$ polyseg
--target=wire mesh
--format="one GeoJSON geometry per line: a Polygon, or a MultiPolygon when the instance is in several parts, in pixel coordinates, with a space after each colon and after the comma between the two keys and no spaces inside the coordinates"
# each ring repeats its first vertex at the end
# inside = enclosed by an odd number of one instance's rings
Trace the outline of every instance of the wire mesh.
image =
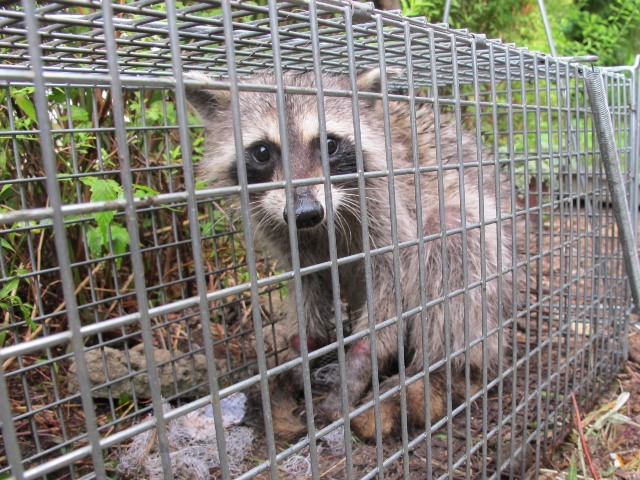
{"type": "MultiPolygon", "coordinates": [[[[567,435],[571,413],[570,391],[588,406],[624,363],[630,296],[581,66],[470,33],[350,2],[209,2],[200,4],[146,0],[130,2],[37,2],[25,0],[0,6],[0,393],[0,475],[18,478],[269,478],[485,478],[535,476],[552,449],[567,435]],[[229,98],[228,150],[233,158],[245,159],[250,125],[243,124],[243,98],[271,98],[273,114],[261,124],[282,142],[282,175],[257,183],[240,167],[235,185],[207,184],[196,173],[212,161],[202,121],[186,104],[191,91],[229,98]],[[296,189],[315,186],[324,191],[327,240],[315,262],[305,257],[304,236],[291,221],[279,240],[291,250],[291,265],[278,264],[270,248],[259,248],[261,223],[253,213],[256,198],[280,191],[289,218],[295,218],[296,189]],[[297,172],[296,141],[288,104],[302,98],[315,105],[319,140],[336,133],[328,105],[339,105],[354,142],[355,171],[332,171],[328,141],[318,144],[318,175],[297,172]],[[435,295],[426,268],[415,266],[415,277],[406,278],[403,255],[411,254],[419,266],[445,251],[450,238],[462,238],[458,251],[465,281],[435,295]],[[307,280],[321,277],[329,325],[321,343],[309,320],[307,280]],[[350,367],[356,348],[370,349],[368,394],[352,405],[350,367]],[[413,345],[430,346],[428,316],[441,309],[443,352],[425,356],[420,371],[412,371],[413,345]],[[457,223],[445,214],[444,180],[458,174],[461,199],[479,198],[479,215],[459,207],[457,223]],[[352,182],[358,224],[344,226],[335,182],[352,182]],[[398,104],[407,110],[407,165],[398,163],[393,116],[398,104]],[[304,433],[283,441],[280,399],[292,382],[299,391],[284,403],[304,433]],[[380,92],[359,91],[362,73],[381,70],[380,92]],[[379,361],[380,337],[395,332],[391,366],[379,361]],[[367,169],[371,137],[383,144],[380,168],[367,169]],[[466,181],[468,172],[494,172],[495,189],[466,181]],[[417,423],[413,396],[417,386],[426,393],[425,420],[417,423]],[[387,236],[371,235],[382,223],[375,199],[387,199],[387,236]],[[339,414],[327,420],[322,401],[337,390],[339,414]],[[377,104],[380,129],[372,133],[364,105],[377,104]],[[407,203],[414,205],[413,232],[403,237],[407,203]],[[425,137],[436,154],[431,164],[420,163],[425,137]],[[514,255],[499,254],[495,267],[488,258],[501,245],[513,245],[514,255]],[[379,258],[389,258],[389,278],[382,280],[375,267],[379,258]],[[244,403],[244,420],[229,420],[231,405],[244,403]],[[421,339],[397,326],[422,321],[421,339]],[[389,435],[383,426],[390,404],[397,412],[389,435]],[[436,398],[443,398],[444,415],[429,418],[436,398]],[[431,186],[402,191],[406,177],[431,186]],[[290,72],[304,74],[309,83],[290,85],[290,72]],[[389,307],[375,300],[384,280],[389,307]],[[346,271],[358,271],[360,284],[346,284],[346,271]],[[492,197],[498,204],[495,218],[483,210],[492,197]],[[480,350],[484,361],[477,372],[471,357],[480,350]],[[286,330],[286,316],[297,318],[295,333],[286,330]],[[417,300],[411,305],[401,293],[414,288],[417,300]],[[343,239],[360,239],[347,256],[343,239]],[[355,311],[347,300],[357,294],[363,300],[355,311]],[[499,359],[489,358],[489,346],[495,339],[499,359]],[[357,418],[371,421],[368,436],[357,418]],[[425,122],[431,124],[429,137],[420,136],[425,122]],[[468,320],[475,311],[482,324],[468,320]]],[[[603,71],[619,159],[633,212],[637,208],[638,94],[637,69],[603,71]]]]}

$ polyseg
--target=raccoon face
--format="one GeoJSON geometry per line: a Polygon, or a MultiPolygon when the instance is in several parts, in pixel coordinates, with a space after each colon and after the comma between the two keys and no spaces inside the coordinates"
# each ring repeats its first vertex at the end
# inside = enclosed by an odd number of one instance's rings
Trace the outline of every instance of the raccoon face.
{"type": "MultiPolygon", "coordinates": [[[[217,186],[237,185],[239,168],[245,168],[248,182],[254,184],[284,181],[283,149],[276,94],[272,92],[241,91],[239,95],[244,159],[237,159],[232,121],[230,92],[197,88],[187,88],[187,99],[198,112],[205,124],[205,156],[199,170],[200,176],[217,186]]],[[[316,95],[285,93],[286,141],[291,179],[297,180],[323,177],[321,142],[325,142],[329,163],[329,172],[332,177],[357,173],[357,154],[355,142],[351,98],[345,97],[325,96],[324,112],[327,135],[325,139],[320,138],[316,95]]],[[[322,224],[326,215],[326,204],[324,183],[293,187],[295,224],[298,229],[311,229],[322,224]]],[[[252,194],[252,202],[257,205],[259,214],[268,216],[271,224],[286,225],[293,220],[289,218],[284,188],[252,194]]],[[[352,178],[344,180],[333,180],[331,186],[332,205],[336,213],[349,202],[348,195],[356,195],[357,181],[352,178]]],[[[369,135],[366,122],[361,122],[363,153],[365,160],[370,153],[385,151],[382,135],[369,135]]],[[[284,74],[285,86],[316,88],[313,74],[284,74]]],[[[322,83],[325,89],[350,91],[348,78],[339,76],[325,76],[322,83]]],[[[360,75],[358,86],[359,90],[372,91],[379,85],[379,73],[360,75]]],[[[246,83],[276,85],[273,76],[263,75],[250,78],[246,83]]],[[[370,103],[361,101],[361,111],[374,107],[370,103]]],[[[191,78],[202,80],[206,77],[192,75],[191,78]]],[[[373,128],[383,132],[381,123],[373,128]]]]}
{"type": "MultiPolygon", "coordinates": [[[[245,149],[245,166],[249,183],[262,183],[283,178],[282,152],[281,145],[276,142],[260,140],[245,149]]],[[[289,160],[294,179],[320,177],[323,175],[319,132],[308,132],[309,141],[301,141],[295,129],[291,129],[293,138],[288,137],[290,144],[289,160]]],[[[324,185],[296,186],[293,191],[295,223],[298,229],[311,228],[321,224],[325,217],[324,185]]],[[[326,139],[326,146],[329,162],[330,176],[353,173],[357,172],[355,147],[351,138],[343,138],[331,133],[326,139]]],[[[288,211],[283,189],[264,192],[263,209],[268,209],[275,218],[281,214],[285,223],[289,223],[288,211]]],[[[342,190],[338,184],[332,186],[332,201],[336,208],[339,206],[342,195],[342,190]]],[[[229,173],[237,183],[237,168],[229,173]]],[[[353,181],[342,182],[343,187],[353,181]]]]}

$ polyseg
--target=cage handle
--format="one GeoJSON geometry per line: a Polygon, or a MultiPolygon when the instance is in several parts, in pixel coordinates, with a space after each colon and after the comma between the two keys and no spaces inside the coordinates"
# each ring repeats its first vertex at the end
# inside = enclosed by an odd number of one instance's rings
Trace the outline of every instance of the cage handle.
{"type": "Polygon", "coordinates": [[[598,68],[585,71],[586,86],[602,160],[605,168],[606,178],[611,198],[626,270],[636,311],[640,310],[640,266],[635,245],[630,213],[625,187],[616,146],[614,132],[602,72],[598,68]]]}

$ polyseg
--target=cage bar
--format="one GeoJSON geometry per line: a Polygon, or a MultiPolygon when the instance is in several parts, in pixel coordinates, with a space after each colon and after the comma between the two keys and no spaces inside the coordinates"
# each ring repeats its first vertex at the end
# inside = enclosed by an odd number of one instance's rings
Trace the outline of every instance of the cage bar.
{"type": "MultiPolygon", "coordinates": [[[[602,80],[613,134],[609,145],[621,162],[619,199],[638,212],[638,66],[605,68],[594,74],[574,59],[556,58],[470,32],[342,0],[177,3],[156,0],[104,1],[3,2],[0,18],[0,477],[14,478],[348,478],[488,478],[538,476],[548,453],[569,433],[572,392],[584,409],[591,404],[625,363],[632,295],[603,161],[587,89],[591,75],[602,80]],[[290,220],[280,241],[291,254],[290,266],[260,242],[260,234],[273,224],[256,217],[257,199],[280,194],[288,219],[295,217],[299,189],[323,192],[326,239],[310,262],[303,232],[290,220]],[[234,185],[202,181],[202,171],[211,165],[208,127],[187,103],[195,88],[229,101],[229,153],[238,166],[234,185]],[[281,147],[282,174],[258,183],[244,166],[256,128],[268,129],[281,147]],[[338,104],[353,146],[353,169],[336,172],[328,141],[336,135],[334,106],[338,104]],[[321,279],[329,315],[323,343],[309,333],[316,319],[309,306],[309,279],[321,279]],[[317,125],[315,173],[298,172],[298,129],[317,125]],[[364,351],[372,378],[355,404],[349,396],[356,349],[364,351]],[[247,98],[273,101],[261,125],[246,125],[247,98]],[[282,400],[302,429],[296,438],[282,439],[282,400]],[[405,108],[406,144],[399,145],[394,111],[405,108]],[[379,91],[363,88],[362,75],[380,69],[379,91]],[[311,115],[292,122],[290,103],[311,105],[311,115]],[[379,167],[371,168],[371,138],[383,142],[379,167]],[[429,262],[438,258],[442,289],[435,294],[429,262]],[[436,335],[443,335],[442,354],[425,354],[414,369],[415,351],[436,351],[436,335]],[[379,301],[382,270],[388,275],[388,306],[379,301]],[[457,210],[444,192],[455,174],[457,210]],[[333,391],[339,413],[323,410],[333,391]],[[356,308],[348,304],[355,288],[364,301],[356,308]],[[435,311],[442,311],[442,332],[433,329],[435,311]],[[406,256],[415,261],[415,275],[407,278],[406,256]],[[354,270],[361,273],[356,288],[345,281],[354,270]],[[386,348],[395,351],[388,363],[379,361],[386,348]],[[373,105],[381,128],[371,130],[373,105]],[[362,418],[370,419],[371,434],[363,433],[362,418]],[[308,82],[290,82],[291,74],[306,76],[308,82]],[[394,424],[386,433],[391,405],[394,424]],[[389,231],[377,236],[383,219],[389,231]],[[382,258],[390,268],[377,269],[382,258]]],[[[626,236],[638,242],[634,214],[626,236]]]]}

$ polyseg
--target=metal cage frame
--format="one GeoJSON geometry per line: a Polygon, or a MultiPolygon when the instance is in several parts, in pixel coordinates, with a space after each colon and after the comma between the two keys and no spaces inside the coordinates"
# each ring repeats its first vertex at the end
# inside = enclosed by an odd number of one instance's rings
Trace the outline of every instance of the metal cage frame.
{"type": "MultiPolygon", "coordinates": [[[[178,7],[174,1],[138,0],[123,3],[67,0],[43,3],[27,0],[4,3],[0,9],[0,301],[3,308],[0,329],[0,478],[110,478],[121,474],[180,479],[180,449],[170,429],[189,418],[209,429],[208,474],[221,478],[490,478],[537,475],[546,453],[567,435],[571,412],[570,393],[584,406],[590,404],[623,364],[634,289],[625,272],[636,268],[637,223],[610,207],[617,202],[638,210],[638,159],[640,155],[639,66],[602,69],[590,80],[589,67],[418,18],[374,10],[370,4],[338,0],[246,3],[215,1],[178,7]],[[447,402],[445,416],[416,430],[406,425],[407,403],[401,403],[403,421],[396,436],[363,443],[353,438],[348,419],[373,407],[379,429],[381,396],[328,424],[314,420],[313,360],[336,354],[340,378],[346,378],[345,352],[363,333],[338,330],[332,344],[314,351],[303,346],[297,359],[289,360],[279,330],[279,308],[285,282],[299,300],[301,276],[323,269],[332,275],[337,318],[350,316],[341,307],[338,268],[352,260],[333,257],[325,264],[281,270],[255,249],[248,208],[230,219],[220,200],[235,196],[246,208],[250,191],[284,188],[291,203],[294,180],[252,186],[241,175],[239,187],[199,186],[194,172],[202,156],[201,126],[188,110],[186,90],[196,87],[229,92],[232,100],[246,90],[316,97],[321,107],[325,96],[352,98],[357,113],[358,96],[351,91],[301,89],[240,83],[260,71],[271,71],[278,78],[286,71],[341,74],[355,85],[358,72],[372,68],[403,71],[383,81],[388,88],[377,98],[415,104],[427,102],[461,128],[475,132],[480,158],[471,161],[502,170],[509,189],[510,218],[519,255],[504,271],[518,277],[523,302],[499,326],[513,331],[509,361],[494,378],[484,372],[481,390],[473,393],[467,379],[465,399],[458,405],[447,402]],[[270,419],[270,384],[298,364],[304,368],[304,395],[298,401],[308,436],[290,444],[276,440],[270,419]],[[230,447],[235,437],[224,414],[227,400],[240,392],[246,392],[259,420],[252,425],[253,453],[249,460],[230,447]],[[153,452],[155,467],[118,468],[136,440],[153,452]],[[608,188],[604,160],[611,154],[621,169],[617,194],[608,188]],[[600,81],[606,110],[600,113],[589,102],[588,81],[600,81]],[[597,115],[611,121],[611,131],[595,136],[597,115]],[[627,235],[626,251],[618,240],[620,230],[627,235]],[[208,79],[183,75],[187,71],[207,74],[208,79]],[[609,150],[597,142],[608,134],[609,150]]],[[[372,255],[403,249],[396,238],[390,245],[367,246],[362,253],[366,265],[372,255]]],[[[418,172],[366,172],[378,176],[444,172],[441,164],[418,172]]],[[[471,349],[469,345],[421,373],[423,377],[471,349]]],[[[242,159],[241,124],[236,120],[234,128],[236,153],[242,159]]],[[[401,359],[399,385],[383,399],[408,387],[401,359]]],[[[372,329],[395,324],[403,311],[372,329]]],[[[233,119],[240,118],[239,103],[231,100],[233,119]]],[[[374,280],[369,270],[365,278],[369,293],[374,280]]],[[[438,236],[417,238],[416,245],[435,240],[438,236]]],[[[418,309],[429,309],[434,299],[427,299],[418,309]]],[[[331,186],[325,176],[314,181],[331,186]]]]}

